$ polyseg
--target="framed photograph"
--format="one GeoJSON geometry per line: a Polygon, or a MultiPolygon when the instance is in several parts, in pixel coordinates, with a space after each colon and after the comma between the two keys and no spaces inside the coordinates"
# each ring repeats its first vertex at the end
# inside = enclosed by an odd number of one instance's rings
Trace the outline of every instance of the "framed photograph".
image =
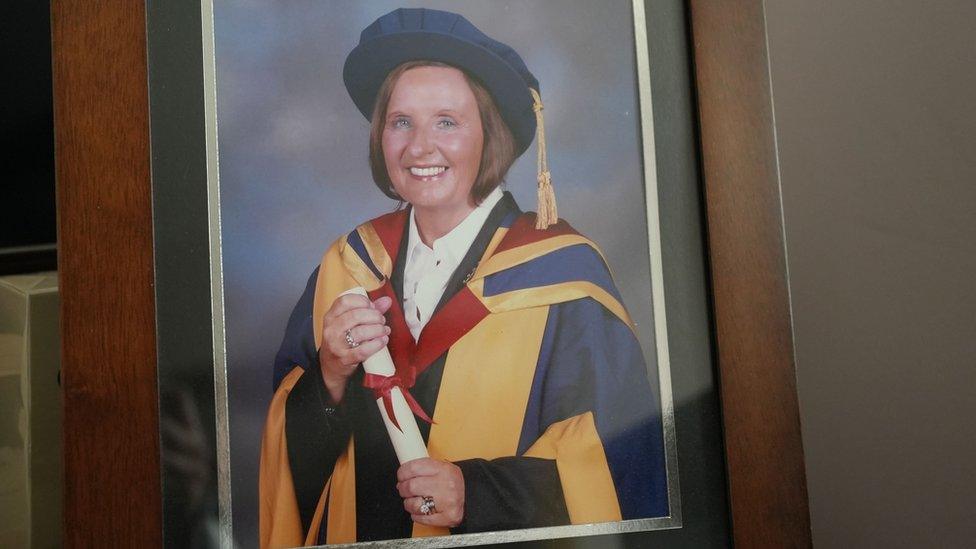
{"type": "MultiPolygon", "coordinates": [[[[681,527],[681,515],[658,209],[652,102],[643,3],[623,1],[603,5],[522,0],[504,3],[349,1],[213,6],[214,73],[208,148],[220,168],[210,174],[211,232],[217,318],[223,316],[223,341],[215,340],[218,396],[226,386],[226,424],[216,426],[230,455],[217,464],[231,483],[220,487],[221,515],[237,543],[334,543],[454,535],[439,543],[469,544],[681,527]],[[426,137],[419,126],[422,109],[413,109],[410,76],[450,74],[456,65],[419,67],[393,92],[390,108],[405,113],[383,138],[431,139],[431,144],[410,141],[394,161],[410,165],[411,174],[398,182],[388,153],[386,164],[401,200],[379,191],[370,170],[370,123],[353,100],[356,72],[395,71],[399,63],[453,62],[488,90],[502,111],[505,90],[492,73],[510,51],[519,52],[545,106],[540,118],[526,105],[508,124],[514,132],[527,119],[538,126],[516,146],[525,152],[511,164],[485,212],[490,240],[506,235],[496,248],[485,238],[457,251],[455,275],[469,280],[448,289],[426,327],[388,336],[393,354],[416,338],[416,354],[433,354],[418,369],[417,387],[400,387],[418,396],[433,425],[420,425],[431,459],[459,464],[464,474],[464,519],[450,528],[413,521],[403,508],[412,498],[396,495],[398,464],[372,397],[352,386],[347,415],[375,418],[351,421],[353,442],[331,464],[314,455],[336,453],[306,441],[323,435],[330,418],[295,406],[323,398],[295,377],[320,379],[318,356],[300,349],[324,346],[323,321],[338,293],[354,283],[381,295],[380,281],[389,280],[397,305],[387,312],[387,324],[397,330],[396,309],[403,307],[401,330],[423,309],[407,286],[420,242],[406,243],[428,213],[442,211],[449,200],[427,197],[465,177],[464,160],[443,128],[426,137]],[[523,209],[536,210],[538,157],[547,154],[562,223],[543,232],[523,209]],[[430,163],[444,163],[441,177],[414,174],[430,163]],[[564,427],[580,428],[593,432],[547,439],[564,427]],[[595,435],[603,457],[582,457],[595,435]],[[269,423],[281,414],[289,428],[275,433],[269,423]],[[336,271],[354,279],[329,290],[336,271]],[[564,458],[538,448],[557,443],[564,458]]],[[[436,124],[468,124],[450,96],[436,106],[436,124]]],[[[438,241],[424,243],[440,261],[438,241]]],[[[476,132],[489,149],[488,127],[476,132]]],[[[474,151],[476,160],[491,162],[486,152],[474,151]]],[[[460,233],[444,233],[446,243],[460,233]]]]}
{"type": "MultiPolygon", "coordinates": [[[[148,129],[148,141],[123,140],[114,154],[150,158],[116,210],[150,222],[119,227],[83,216],[85,205],[120,198],[94,186],[62,187],[93,172],[74,172],[69,134],[59,133],[65,305],[66,408],[80,421],[66,441],[66,471],[91,470],[94,459],[74,450],[94,446],[83,419],[105,412],[91,407],[91,392],[104,391],[113,410],[143,410],[117,431],[138,442],[112,453],[125,473],[92,497],[114,502],[111,486],[139,486],[147,503],[118,512],[143,517],[125,539],[175,546],[258,547],[333,544],[445,546],[521,542],[722,546],[802,532],[805,507],[795,408],[772,420],[797,436],[763,443],[770,422],[756,420],[753,409],[796,393],[783,376],[751,388],[737,382],[772,363],[792,373],[789,351],[781,342],[784,317],[756,316],[724,292],[763,292],[758,281],[781,282],[782,273],[722,262],[725,248],[742,257],[782,253],[775,245],[746,251],[733,235],[753,219],[727,230],[722,216],[728,191],[707,178],[724,154],[719,122],[704,123],[719,103],[722,70],[708,40],[696,41],[694,75],[688,19],[717,36],[713,11],[676,2],[519,0],[399,2],[338,0],[279,3],[203,2],[198,5],[146,4],[144,94],[125,95],[124,108],[145,118],[118,122],[148,129]],[[106,362],[115,375],[93,379],[70,327],[93,321],[77,308],[78,276],[104,267],[71,258],[92,237],[74,230],[71,219],[106,227],[96,248],[131,261],[116,295],[99,290],[85,298],[97,311],[122,302],[143,322],[99,325],[106,338],[126,333],[124,360],[106,362]],[[762,322],[778,345],[765,348],[739,326],[762,322]],[[389,371],[369,365],[387,352],[389,371]],[[778,465],[751,458],[788,455],[778,465]],[[143,473],[158,470],[158,486],[143,473]]],[[[107,6],[94,17],[61,3],[55,7],[55,64],[62,128],[76,116],[69,84],[94,85],[59,43],[124,27],[117,44],[138,44],[137,15],[107,6]]],[[[108,518],[67,490],[66,531],[110,532],[108,518]]],[[[121,81],[139,83],[138,53],[127,50],[121,81]]],[[[780,221],[763,209],[755,219],[769,235],[780,221]]],[[[112,117],[112,106],[100,102],[92,117],[112,117]]],[[[756,11],[738,15],[748,26],[756,11]]]]}

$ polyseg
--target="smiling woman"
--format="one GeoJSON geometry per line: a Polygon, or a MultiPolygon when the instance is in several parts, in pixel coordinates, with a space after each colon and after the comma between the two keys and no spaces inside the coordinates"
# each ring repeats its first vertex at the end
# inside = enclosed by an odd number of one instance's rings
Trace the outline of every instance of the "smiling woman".
{"type": "Polygon", "coordinates": [[[262,547],[406,538],[668,516],[669,506],[658,376],[649,373],[631,320],[598,247],[557,217],[547,169],[539,83],[513,49],[485,35],[460,15],[436,10],[400,9],[383,16],[363,31],[360,43],[347,57],[343,78],[354,101],[371,122],[370,163],[376,185],[408,207],[361,224],[329,247],[292,314],[274,366],[275,392],[264,430],[260,472],[260,534],[262,547]],[[429,457],[399,463],[385,426],[381,403],[389,399],[392,386],[402,393],[416,415],[429,457]],[[538,142],[540,214],[521,212],[512,195],[499,189],[514,159],[527,149],[535,136],[538,142]],[[384,387],[358,365],[387,346],[397,370],[384,387]],[[353,288],[364,288],[370,297],[349,294],[353,288]]]}

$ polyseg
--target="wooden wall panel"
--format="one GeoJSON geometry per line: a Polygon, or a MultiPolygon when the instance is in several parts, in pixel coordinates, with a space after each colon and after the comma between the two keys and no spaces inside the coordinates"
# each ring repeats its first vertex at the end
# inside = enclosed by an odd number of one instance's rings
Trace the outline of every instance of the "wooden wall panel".
{"type": "Polygon", "coordinates": [[[735,544],[744,547],[802,547],[811,545],[808,505],[795,378],[789,297],[763,11],[762,0],[692,0],[690,9],[699,108],[703,173],[705,184],[708,239],[732,523],[735,544]]]}
{"type": "Polygon", "coordinates": [[[121,546],[151,547],[160,545],[160,470],[159,466],[153,278],[153,238],[151,216],[145,9],[143,3],[118,0],[84,2],[52,1],[53,71],[55,94],[55,131],[61,302],[64,470],[64,543],[66,547],[121,546]]]}

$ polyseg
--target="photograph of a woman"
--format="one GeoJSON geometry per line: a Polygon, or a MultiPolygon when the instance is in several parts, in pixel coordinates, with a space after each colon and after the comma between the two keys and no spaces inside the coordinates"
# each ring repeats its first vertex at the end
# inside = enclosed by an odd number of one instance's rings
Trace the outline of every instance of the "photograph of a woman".
{"type": "Polygon", "coordinates": [[[380,15],[364,29],[344,60],[341,82],[370,127],[362,136],[374,184],[396,209],[375,212],[329,245],[291,313],[273,366],[273,395],[263,430],[258,485],[261,548],[397,539],[662,517],[669,513],[661,401],[655,368],[645,360],[639,333],[599,246],[558,216],[555,184],[548,168],[544,80],[537,78],[517,50],[491,37],[461,14],[436,9],[402,8],[380,15]],[[410,404],[430,457],[399,463],[377,400],[381,402],[394,385],[410,404]],[[397,373],[388,379],[366,374],[360,364],[385,346],[391,354],[397,373]],[[535,156],[535,181],[511,180],[509,169],[523,155],[535,156]],[[505,186],[535,186],[538,204],[519,204],[505,186]],[[347,293],[362,287],[368,296],[347,293]]]}

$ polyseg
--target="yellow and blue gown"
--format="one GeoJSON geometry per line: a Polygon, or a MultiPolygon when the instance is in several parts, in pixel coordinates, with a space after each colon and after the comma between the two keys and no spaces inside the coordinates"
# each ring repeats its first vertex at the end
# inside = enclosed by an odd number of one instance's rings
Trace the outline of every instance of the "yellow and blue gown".
{"type": "Polygon", "coordinates": [[[546,230],[534,229],[534,213],[521,214],[508,192],[489,217],[451,281],[438,308],[418,340],[414,342],[399,311],[408,213],[402,210],[365,223],[332,245],[313,274],[289,321],[274,367],[275,394],[265,427],[260,468],[261,547],[362,541],[668,516],[667,490],[658,378],[648,371],[632,324],[598,248],[562,221],[546,230]],[[457,463],[465,478],[465,519],[452,531],[412,523],[395,488],[398,463],[371,390],[363,387],[362,371],[353,377],[342,403],[333,407],[322,381],[317,355],[324,314],[338,294],[354,286],[364,286],[373,298],[388,294],[397,302],[388,314],[392,332],[390,346],[398,371],[418,372],[409,391],[434,422],[418,421],[431,457],[457,463]]]}

